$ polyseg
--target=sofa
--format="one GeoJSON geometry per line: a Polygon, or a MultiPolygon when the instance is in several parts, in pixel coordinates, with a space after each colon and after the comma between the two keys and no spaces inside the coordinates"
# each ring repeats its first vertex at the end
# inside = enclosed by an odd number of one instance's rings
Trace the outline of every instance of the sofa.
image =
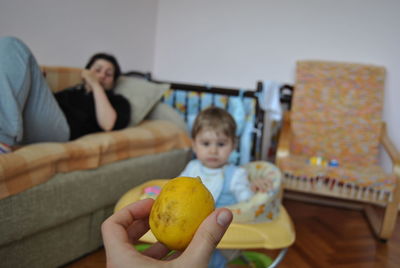
{"type": "MultiPolygon", "coordinates": [[[[0,155],[0,267],[56,267],[64,265],[101,247],[102,243],[100,228],[103,221],[111,215],[116,202],[128,190],[148,180],[160,178],[171,178],[178,175],[190,158],[190,140],[185,130],[184,122],[172,108],[159,102],[168,85],[149,82],[139,78],[129,77],[121,77],[115,90],[129,99],[132,105],[131,125],[125,129],[87,135],[73,141],[62,143],[49,142],[26,145],[9,154],[0,155]]],[[[51,89],[57,91],[80,81],[80,68],[75,68],[43,66],[43,72],[51,89]]]]}

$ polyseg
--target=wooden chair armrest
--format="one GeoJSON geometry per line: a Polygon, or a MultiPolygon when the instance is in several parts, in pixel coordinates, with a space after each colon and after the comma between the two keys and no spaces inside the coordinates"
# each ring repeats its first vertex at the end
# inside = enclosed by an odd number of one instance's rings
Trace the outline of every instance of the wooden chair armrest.
{"type": "Polygon", "coordinates": [[[290,115],[290,111],[286,111],[284,114],[283,118],[281,131],[279,137],[279,141],[276,156],[276,163],[279,168],[280,166],[280,161],[281,159],[290,155],[290,148],[291,130],[290,115]]]}
{"type": "Polygon", "coordinates": [[[393,164],[393,168],[392,169],[394,174],[396,178],[396,184],[395,189],[393,193],[393,201],[392,201],[395,205],[397,212],[399,201],[400,203],[400,154],[398,150],[396,148],[388,135],[385,124],[384,123],[382,127],[381,142],[384,148],[387,152],[393,164]]]}
{"type": "Polygon", "coordinates": [[[393,164],[393,170],[397,177],[400,178],[400,155],[399,151],[398,151],[388,135],[386,128],[386,127],[385,123],[382,128],[381,141],[382,144],[384,148],[388,154],[393,164]]]}
{"type": "MultiPolygon", "coordinates": [[[[386,210],[383,223],[382,221],[382,226],[379,232],[379,236],[385,238],[389,238],[393,232],[396,221],[400,200],[400,154],[391,140],[387,132],[385,123],[383,123],[381,137],[381,143],[391,159],[392,163],[392,170],[395,177],[395,186],[392,195],[392,197],[388,204],[388,208],[386,210]]],[[[372,221],[375,221],[373,213],[367,211],[367,215],[372,222],[373,226],[378,226],[372,221]]]]}

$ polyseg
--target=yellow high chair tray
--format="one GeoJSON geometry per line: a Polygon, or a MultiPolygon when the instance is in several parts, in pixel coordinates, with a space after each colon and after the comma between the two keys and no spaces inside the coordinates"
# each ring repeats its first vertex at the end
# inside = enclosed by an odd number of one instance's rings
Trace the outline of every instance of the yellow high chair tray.
{"type": "MultiPolygon", "coordinates": [[[[278,249],[286,248],[295,242],[295,233],[291,219],[283,206],[280,206],[279,210],[279,214],[273,221],[256,223],[237,223],[233,222],[229,227],[224,236],[216,248],[225,249],[244,249],[255,248],[278,249]]],[[[140,199],[143,194],[145,188],[153,186],[158,186],[162,188],[168,181],[166,178],[161,180],[152,180],[142,184],[130,190],[122,196],[115,206],[115,212],[130,204],[140,199]]],[[[145,235],[141,237],[140,241],[148,243],[154,243],[157,241],[150,229],[145,235]]]]}

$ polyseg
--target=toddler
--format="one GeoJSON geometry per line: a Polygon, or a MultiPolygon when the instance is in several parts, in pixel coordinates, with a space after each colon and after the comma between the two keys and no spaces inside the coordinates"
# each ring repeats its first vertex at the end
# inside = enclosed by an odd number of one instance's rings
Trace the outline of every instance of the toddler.
{"type": "Polygon", "coordinates": [[[247,177],[247,173],[245,169],[228,163],[229,157],[235,147],[235,142],[236,124],[232,116],[226,110],[216,107],[210,107],[198,113],[192,128],[192,147],[197,159],[190,161],[180,176],[196,177],[199,176],[204,184],[209,190],[213,196],[217,207],[222,207],[232,205],[249,199],[253,194],[247,177]]]}
{"type": "MultiPolygon", "coordinates": [[[[216,107],[210,107],[198,113],[192,128],[192,147],[197,159],[190,161],[180,176],[195,177],[200,177],[203,183],[210,191],[216,203],[216,207],[224,207],[248,200],[253,194],[247,177],[247,173],[245,169],[228,163],[229,157],[235,147],[236,141],[236,124],[232,116],[226,110],[216,107]]],[[[227,262],[226,256],[232,255],[232,251],[225,251],[215,250],[208,266],[213,268],[225,267],[227,262]]]]}
{"type": "MultiPolygon", "coordinates": [[[[234,150],[236,143],[236,124],[232,116],[226,110],[216,107],[210,107],[198,113],[192,128],[192,147],[197,159],[190,161],[179,176],[196,177],[200,177],[203,183],[209,190],[213,196],[216,203],[216,207],[224,207],[245,201],[251,198],[256,191],[266,191],[269,187],[269,180],[259,179],[253,181],[250,186],[247,173],[245,169],[228,163],[229,157],[234,150]]],[[[209,263],[209,267],[225,267],[227,262],[226,256],[232,255],[232,251],[223,251],[215,250],[209,263]]]]}

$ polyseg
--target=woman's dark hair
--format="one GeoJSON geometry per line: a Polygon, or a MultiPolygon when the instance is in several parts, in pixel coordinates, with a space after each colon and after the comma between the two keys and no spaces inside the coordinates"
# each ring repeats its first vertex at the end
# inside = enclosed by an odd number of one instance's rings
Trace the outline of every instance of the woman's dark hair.
{"type": "Polygon", "coordinates": [[[118,62],[114,56],[109,54],[103,53],[97,53],[91,57],[85,67],[85,69],[90,69],[96,60],[101,59],[105,60],[113,64],[115,70],[114,71],[114,83],[118,79],[121,74],[121,70],[118,62]]]}

